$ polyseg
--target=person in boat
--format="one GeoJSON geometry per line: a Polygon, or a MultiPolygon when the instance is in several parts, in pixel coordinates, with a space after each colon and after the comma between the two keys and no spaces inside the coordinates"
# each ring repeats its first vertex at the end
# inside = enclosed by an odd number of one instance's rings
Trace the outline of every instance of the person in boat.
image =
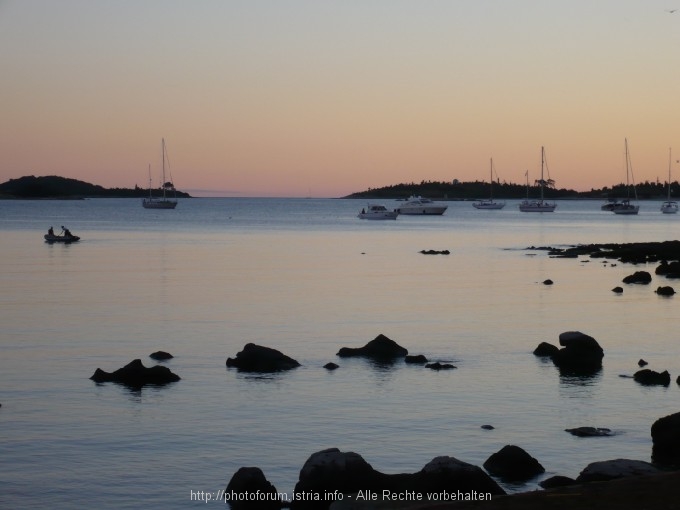
{"type": "Polygon", "coordinates": [[[69,229],[68,229],[63,226],[61,226],[61,227],[63,231],[63,235],[66,237],[72,237],[72,235],[69,229]]]}
{"type": "Polygon", "coordinates": [[[48,235],[50,236],[54,236],[54,231],[52,226],[50,226],[50,228],[48,230],[48,235]]]}

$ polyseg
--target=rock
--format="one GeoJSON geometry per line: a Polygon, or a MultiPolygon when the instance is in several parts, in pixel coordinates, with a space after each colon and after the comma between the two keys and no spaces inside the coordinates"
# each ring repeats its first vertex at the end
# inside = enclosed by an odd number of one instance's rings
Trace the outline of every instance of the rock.
{"type": "Polygon", "coordinates": [[[162,361],[166,360],[173,359],[173,357],[170,353],[163,351],[157,351],[149,355],[149,357],[157,361],[162,361]]]}
{"type": "MultiPolygon", "coordinates": [[[[382,500],[382,490],[420,493],[425,501],[427,492],[466,492],[475,491],[501,495],[505,493],[495,481],[479,467],[460,461],[452,457],[436,457],[416,473],[386,474],[377,471],[358,454],[353,452],[342,452],[334,448],[315,453],[305,462],[293,491],[297,494],[321,494],[332,493],[336,490],[343,494],[351,494],[370,491],[376,492],[382,500]]],[[[291,510],[321,510],[329,508],[331,501],[312,501],[294,500],[291,504],[291,510]]]]}
{"type": "Polygon", "coordinates": [[[677,467],[680,465],[680,412],[657,419],[651,427],[651,433],[653,445],[652,452],[652,461],[659,464],[677,467]]]}
{"type": "Polygon", "coordinates": [[[532,353],[536,356],[543,357],[552,357],[558,353],[559,349],[558,347],[549,343],[545,342],[541,342],[532,353]]]}
{"type": "Polygon", "coordinates": [[[673,261],[669,263],[664,259],[660,264],[655,270],[655,274],[660,275],[666,276],[668,278],[676,278],[680,277],[680,261],[673,261]]]}
{"type": "Polygon", "coordinates": [[[545,285],[553,285],[554,282],[551,279],[547,279],[542,282],[545,285]]]}
{"type": "Polygon", "coordinates": [[[496,428],[491,425],[486,424],[479,427],[485,430],[493,430],[496,428]]]}
{"type": "Polygon", "coordinates": [[[640,359],[638,362],[638,366],[641,367],[648,365],[648,361],[647,363],[644,359],[640,359]]]}
{"type": "Polygon", "coordinates": [[[607,428],[598,428],[586,426],[582,427],[568,429],[564,430],[568,432],[575,436],[580,437],[596,437],[609,436],[613,435],[612,431],[607,428]]]}
{"type": "Polygon", "coordinates": [[[490,456],[484,463],[483,467],[491,474],[499,477],[505,481],[512,481],[514,482],[525,481],[546,471],[539,462],[520,447],[513,445],[506,445],[499,451],[490,456]]]}
{"type": "Polygon", "coordinates": [[[578,331],[563,332],[559,336],[559,342],[564,348],[561,349],[552,357],[554,364],[567,373],[590,374],[594,373],[600,370],[602,366],[602,361],[604,354],[603,350],[595,339],[578,331]]]}
{"type": "Polygon", "coordinates": [[[659,286],[656,290],[655,292],[659,295],[664,296],[671,296],[675,294],[673,287],[667,286],[659,286]]]}
{"type": "Polygon", "coordinates": [[[98,383],[107,382],[114,382],[123,384],[131,387],[140,388],[145,385],[162,385],[174,382],[179,381],[180,377],[170,371],[167,367],[159,366],[155,366],[148,368],[143,365],[140,359],[136,359],[125,366],[111,373],[102,370],[98,367],[90,379],[98,383]]]}
{"type": "Polygon", "coordinates": [[[671,378],[669,372],[665,371],[661,373],[653,371],[649,369],[642,369],[634,374],[633,378],[637,382],[643,385],[661,385],[666,386],[670,385],[671,378]]]}
{"type": "Polygon", "coordinates": [[[325,364],[323,368],[325,368],[328,370],[334,370],[340,367],[336,364],[332,362],[328,362],[330,363],[325,364]]]}
{"type": "Polygon", "coordinates": [[[263,472],[258,467],[241,467],[232,477],[227,486],[225,492],[225,498],[232,510],[277,510],[281,508],[281,502],[278,498],[276,489],[266,478],[263,472]],[[243,495],[253,495],[259,492],[268,495],[265,497],[248,500],[243,495]]]}
{"type": "Polygon", "coordinates": [[[627,276],[623,279],[623,283],[632,284],[647,284],[651,283],[652,279],[651,274],[646,271],[636,271],[634,274],[627,276]]]}
{"type": "Polygon", "coordinates": [[[405,363],[412,364],[424,364],[428,362],[428,360],[425,355],[419,354],[421,355],[407,355],[404,359],[405,363]]]}
{"type": "Polygon", "coordinates": [[[546,489],[569,486],[577,483],[574,479],[564,476],[556,475],[539,482],[539,484],[542,488],[546,489]]]}
{"type": "Polygon", "coordinates": [[[429,368],[430,369],[439,371],[440,370],[445,370],[456,369],[457,367],[451,364],[446,363],[434,362],[435,363],[430,363],[425,365],[425,368],[429,368]]]}
{"type": "Polygon", "coordinates": [[[577,483],[593,482],[598,481],[606,481],[621,478],[653,474],[659,473],[660,470],[651,464],[640,460],[619,459],[605,461],[595,462],[588,465],[579,475],[576,480],[577,483]]]}
{"type": "Polygon", "coordinates": [[[234,367],[247,372],[263,372],[267,373],[287,370],[299,367],[300,363],[277,350],[251,343],[249,343],[244,346],[243,350],[237,353],[236,358],[228,358],[226,362],[226,367],[234,367]]]}
{"type": "Polygon", "coordinates": [[[370,341],[364,346],[360,348],[356,348],[342,347],[337,355],[341,357],[364,357],[382,360],[387,360],[404,357],[408,354],[408,350],[400,346],[394,341],[381,334],[374,339],[370,341]]]}
{"type": "Polygon", "coordinates": [[[613,287],[612,292],[613,292],[618,294],[623,293],[623,288],[619,286],[618,286],[614,288],[613,287]]]}
{"type": "Polygon", "coordinates": [[[442,254],[443,255],[449,255],[451,251],[447,250],[440,250],[442,251],[434,250],[421,250],[420,252],[421,254],[432,255],[442,254]]]}

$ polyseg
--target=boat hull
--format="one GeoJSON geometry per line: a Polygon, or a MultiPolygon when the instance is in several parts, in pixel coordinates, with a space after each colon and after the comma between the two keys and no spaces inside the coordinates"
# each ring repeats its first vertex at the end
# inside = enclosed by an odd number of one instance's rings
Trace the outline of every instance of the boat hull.
{"type": "Polygon", "coordinates": [[[481,201],[472,203],[474,208],[482,210],[500,210],[505,206],[505,202],[481,201]]]}
{"type": "Polygon", "coordinates": [[[678,212],[678,202],[668,201],[663,203],[660,209],[662,213],[667,214],[674,214],[678,212]]]}
{"type": "Polygon", "coordinates": [[[519,210],[522,212],[553,212],[556,208],[556,204],[549,203],[540,201],[526,201],[519,204],[519,210]]]}
{"type": "Polygon", "coordinates": [[[360,213],[357,217],[361,219],[372,220],[395,220],[399,214],[396,212],[388,212],[382,213],[360,213]]]}
{"type": "Polygon", "coordinates": [[[142,202],[142,206],[147,209],[174,209],[177,205],[177,201],[167,200],[162,200],[144,199],[142,202]]]}
{"type": "Polygon", "coordinates": [[[612,210],[613,213],[619,215],[637,215],[639,211],[639,206],[631,206],[624,208],[620,208],[612,210]]]}
{"type": "Polygon", "coordinates": [[[425,206],[411,207],[405,206],[407,207],[398,208],[397,210],[398,214],[407,215],[443,215],[446,210],[447,210],[448,206],[425,206]]]}
{"type": "Polygon", "coordinates": [[[70,235],[72,236],[54,235],[45,234],[44,237],[45,241],[50,244],[55,243],[60,243],[67,244],[79,241],[81,237],[70,235]]]}

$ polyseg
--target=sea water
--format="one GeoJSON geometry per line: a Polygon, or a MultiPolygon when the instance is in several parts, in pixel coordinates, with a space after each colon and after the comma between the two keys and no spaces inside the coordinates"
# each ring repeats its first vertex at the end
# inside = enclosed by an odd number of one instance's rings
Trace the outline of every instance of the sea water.
{"type": "MultiPolygon", "coordinates": [[[[680,216],[660,214],[657,202],[643,202],[638,216],[618,216],[600,210],[598,201],[559,201],[556,213],[521,213],[513,200],[501,211],[477,211],[467,202],[451,202],[443,217],[400,216],[396,221],[361,221],[355,216],[365,203],[352,199],[185,199],[172,211],[144,210],[137,199],[97,199],[77,201],[0,201],[0,325],[0,506],[66,508],[94,505],[104,509],[200,507],[206,502],[191,500],[191,492],[218,492],[241,466],[259,466],[278,491],[291,494],[304,461],[314,452],[333,447],[361,454],[374,468],[387,473],[414,472],[441,454],[479,465],[506,444],[520,445],[546,467],[545,477],[558,474],[574,477],[590,462],[618,458],[651,460],[650,428],[655,419],[680,410],[678,387],[644,387],[620,375],[633,375],[640,357],[650,362],[649,369],[680,374],[677,326],[679,299],[656,296],[656,286],[674,284],[655,275],[651,285],[622,285],[622,278],[636,270],[654,271],[654,266],[634,266],[598,259],[554,259],[535,247],[607,242],[665,241],[678,238],[680,216]],[[605,351],[603,371],[590,378],[561,377],[552,363],[531,355],[541,341],[557,344],[559,333],[576,329],[596,338],[605,351]],[[178,383],[134,391],[113,383],[97,384],[89,379],[97,367],[111,372],[138,358],[148,367],[156,364],[148,355],[157,350],[169,351],[175,359],[162,363],[182,378],[178,383]],[[457,366],[455,370],[438,372],[400,362],[387,366],[335,356],[341,346],[363,346],[382,333],[416,354],[457,366]],[[226,368],[225,362],[250,342],[275,348],[298,360],[303,366],[283,374],[249,374],[226,368]],[[70,245],[47,244],[41,239],[49,226],[66,226],[82,240],[70,245]],[[610,427],[613,437],[575,438],[563,430],[579,426],[610,427]],[[422,255],[421,250],[450,250],[450,255],[422,255]],[[331,360],[341,365],[335,372],[321,367],[331,360]],[[611,291],[618,284],[626,287],[620,296],[611,291]]],[[[534,490],[541,477],[522,485],[504,487],[510,491],[534,490]]]]}

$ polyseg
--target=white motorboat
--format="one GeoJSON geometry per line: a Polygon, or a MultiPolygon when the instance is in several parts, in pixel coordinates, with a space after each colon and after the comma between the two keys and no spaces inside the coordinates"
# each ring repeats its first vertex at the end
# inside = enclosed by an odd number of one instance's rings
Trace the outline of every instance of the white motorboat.
{"type": "Polygon", "coordinates": [[[667,200],[663,202],[660,209],[662,213],[667,214],[674,214],[678,212],[678,203],[671,200],[671,150],[669,147],[669,170],[668,187],[668,191],[667,200]]]}
{"type": "Polygon", "coordinates": [[[608,199],[603,205],[602,203],[601,210],[604,211],[612,211],[615,207],[620,207],[621,203],[618,199],[608,199]]]}
{"type": "Polygon", "coordinates": [[[398,214],[411,215],[442,215],[447,210],[448,206],[434,203],[431,199],[413,195],[405,201],[405,203],[398,208],[396,210],[398,214]]]}
{"type": "Polygon", "coordinates": [[[625,139],[625,155],[626,173],[627,179],[626,186],[628,193],[628,198],[617,203],[611,210],[614,214],[623,215],[637,215],[639,211],[639,205],[633,205],[630,201],[630,187],[629,182],[631,178],[635,199],[637,202],[637,195],[632,172],[632,166],[627,143],[627,139],[625,139]]]}
{"type": "Polygon", "coordinates": [[[501,209],[505,206],[505,202],[497,202],[493,200],[493,161],[491,157],[490,194],[490,199],[482,199],[477,201],[472,204],[476,209],[489,210],[497,210],[501,209]]]}
{"type": "Polygon", "coordinates": [[[149,197],[143,199],[142,206],[147,209],[173,209],[177,206],[177,202],[175,194],[175,188],[170,174],[170,181],[166,181],[165,166],[167,152],[164,139],[162,139],[162,183],[161,187],[162,195],[155,198],[152,193],[151,182],[151,175],[149,175],[149,197]],[[173,198],[168,197],[168,191],[172,191],[173,195],[173,198]]]}
{"type": "Polygon", "coordinates": [[[384,205],[378,204],[368,204],[366,208],[363,208],[359,214],[358,213],[358,218],[362,219],[375,220],[395,220],[399,213],[395,210],[390,212],[384,205]]]}
{"type": "Polygon", "coordinates": [[[527,178],[527,198],[519,204],[519,210],[522,212],[552,212],[556,209],[556,204],[544,200],[544,187],[546,184],[551,185],[555,183],[552,179],[544,180],[545,152],[543,146],[541,149],[542,158],[541,165],[541,179],[535,182],[540,185],[540,199],[536,200],[537,199],[530,200],[528,195],[529,191],[528,170],[526,174],[527,178]]]}

